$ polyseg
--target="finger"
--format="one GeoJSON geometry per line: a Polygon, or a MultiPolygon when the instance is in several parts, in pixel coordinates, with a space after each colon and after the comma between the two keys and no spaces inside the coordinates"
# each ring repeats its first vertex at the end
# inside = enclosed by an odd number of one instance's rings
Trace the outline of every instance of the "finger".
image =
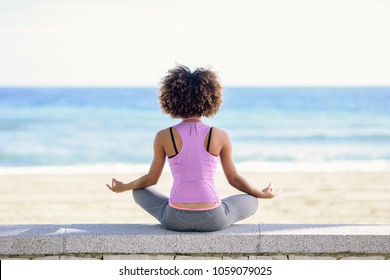
{"type": "Polygon", "coordinates": [[[280,190],[276,192],[275,191],[274,196],[280,195],[279,194],[283,191],[281,190],[280,190]]]}
{"type": "Polygon", "coordinates": [[[112,186],[111,186],[107,184],[106,183],[106,187],[110,189],[111,190],[112,190],[112,186]]]}

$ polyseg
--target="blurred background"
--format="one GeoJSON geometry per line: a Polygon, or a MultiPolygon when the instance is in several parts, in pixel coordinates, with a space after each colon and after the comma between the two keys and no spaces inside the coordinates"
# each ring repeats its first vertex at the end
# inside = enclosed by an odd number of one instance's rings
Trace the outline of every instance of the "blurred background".
{"type": "MultiPolygon", "coordinates": [[[[383,0],[296,1],[278,0],[211,1],[95,0],[22,0],[10,1],[0,0],[0,196],[2,217],[0,223],[47,222],[97,222],[152,221],[135,207],[127,196],[119,200],[101,187],[114,176],[122,175],[123,180],[133,180],[136,174],[147,172],[152,156],[152,146],[155,132],[179,122],[161,113],[158,103],[158,90],[162,76],[178,63],[191,67],[210,67],[219,74],[224,90],[224,102],[218,115],[205,121],[228,131],[233,141],[234,158],[240,171],[248,174],[256,184],[267,185],[270,179],[285,190],[281,197],[252,220],[258,222],[388,222],[390,215],[390,189],[388,176],[390,169],[390,68],[390,2],[383,0]]],[[[169,192],[169,176],[165,174],[163,189],[169,192]]]]}

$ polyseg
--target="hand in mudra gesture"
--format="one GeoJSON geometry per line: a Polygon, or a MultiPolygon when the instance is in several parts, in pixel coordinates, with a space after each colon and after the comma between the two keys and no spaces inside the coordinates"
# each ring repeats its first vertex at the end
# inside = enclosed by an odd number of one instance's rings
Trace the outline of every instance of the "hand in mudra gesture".
{"type": "Polygon", "coordinates": [[[268,187],[266,187],[266,188],[262,190],[262,198],[266,199],[270,199],[273,198],[278,195],[283,191],[280,190],[275,192],[273,189],[272,184],[273,183],[269,183],[268,187]]]}

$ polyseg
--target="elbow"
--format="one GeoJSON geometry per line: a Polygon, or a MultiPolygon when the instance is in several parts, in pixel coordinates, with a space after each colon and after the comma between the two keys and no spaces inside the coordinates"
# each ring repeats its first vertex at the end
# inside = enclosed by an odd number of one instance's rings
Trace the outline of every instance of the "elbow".
{"type": "Polygon", "coordinates": [[[149,174],[148,175],[147,182],[147,186],[153,186],[157,184],[159,180],[159,176],[157,177],[158,176],[153,176],[149,174]]]}
{"type": "Polygon", "coordinates": [[[153,186],[157,184],[158,182],[158,180],[153,180],[151,181],[150,182],[150,186],[153,186]]]}
{"type": "Polygon", "coordinates": [[[246,193],[250,193],[250,187],[246,181],[241,176],[237,174],[238,175],[228,178],[228,180],[229,184],[233,187],[242,192],[246,193]]]}
{"type": "Polygon", "coordinates": [[[158,179],[152,178],[150,178],[147,182],[146,184],[149,188],[149,186],[153,186],[157,184],[158,183],[158,179]]]}
{"type": "Polygon", "coordinates": [[[229,176],[227,179],[229,184],[234,187],[235,187],[239,184],[240,180],[240,176],[238,174],[234,176],[229,176]]]}

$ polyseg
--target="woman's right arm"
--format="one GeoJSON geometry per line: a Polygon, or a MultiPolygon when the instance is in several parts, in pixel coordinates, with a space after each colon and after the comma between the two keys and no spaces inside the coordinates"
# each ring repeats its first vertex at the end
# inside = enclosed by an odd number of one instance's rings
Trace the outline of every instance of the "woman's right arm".
{"type": "Polygon", "coordinates": [[[110,190],[117,193],[136,189],[140,189],[155,185],[158,181],[162,173],[165,162],[166,155],[162,144],[163,140],[163,133],[159,132],[156,136],[154,142],[154,156],[148,173],[141,177],[129,183],[123,183],[113,178],[111,185],[107,184],[106,185],[110,190]]]}
{"type": "Polygon", "coordinates": [[[232,146],[229,135],[225,132],[219,129],[222,148],[220,152],[220,157],[223,170],[229,184],[240,191],[244,192],[259,198],[269,199],[274,197],[281,192],[274,192],[270,182],[269,186],[262,190],[252,185],[243,177],[239,175],[237,171],[234,163],[232,157],[232,146]]]}

